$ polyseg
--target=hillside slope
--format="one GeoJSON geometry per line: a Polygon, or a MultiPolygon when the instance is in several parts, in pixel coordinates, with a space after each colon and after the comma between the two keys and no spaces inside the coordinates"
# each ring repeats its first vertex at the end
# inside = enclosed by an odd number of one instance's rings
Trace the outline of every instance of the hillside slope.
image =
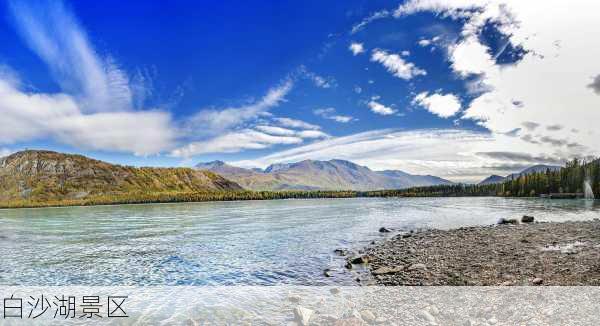
{"type": "Polygon", "coordinates": [[[113,195],[137,193],[164,192],[184,192],[222,190],[242,190],[239,185],[209,171],[200,171],[188,168],[157,168],[147,167],[139,168],[112,164],[78,155],[65,154],[49,151],[39,151],[30,150],[15,153],[0,159],[0,201],[21,200],[41,201],[69,199],[81,199],[98,195],[113,195]]]}

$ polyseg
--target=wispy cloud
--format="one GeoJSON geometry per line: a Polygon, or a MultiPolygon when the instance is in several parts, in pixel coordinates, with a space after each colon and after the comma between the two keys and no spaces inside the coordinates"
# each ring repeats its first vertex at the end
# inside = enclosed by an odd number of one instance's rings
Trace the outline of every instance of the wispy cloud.
{"type": "Polygon", "coordinates": [[[109,58],[102,59],[97,55],[73,14],[59,1],[24,2],[10,1],[9,6],[16,28],[30,48],[45,62],[64,92],[53,94],[30,92],[24,91],[15,74],[0,73],[0,110],[2,114],[2,127],[0,131],[0,145],[42,139],[48,139],[85,149],[127,152],[142,155],[158,153],[172,146],[177,134],[168,113],[155,110],[134,110],[132,103],[132,93],[127,75],[109,58]]]}
{"type": "Polygon", "coordinates": [[[221,109],[206,109],[199,112],[185,122],[187,132],[191,134],[217,134],[239,125],[245,122],[267,114],[270,109],[277,106],[285,100],[285,96],[289,93],[293,86],[292,80],[288,79],[283,82],[279,85],[270,89],[260,100],[241,106],[221,109]]]}
{"type": "Polygon", "coordinates": [[[277,117],[273,118],[274,121],[282,126],[291,128],[304,129],[308,129],[313,130],[320,129],[320,126],[308,123],[307,122],[295,119],[283,117],[277,117]]]}
{"type": "Polygon", "coordinates": [[[327,108],[322,108],[313,110],[313,113],[318,116],[323,117],[321,118],[332,120],[341,123],[348,123],[354,120],[353,116],[341,115],[337,114],[335,108],[331,107],[327,108]]]}
{"type": "Polygon", "coordinates": [[[409,80],[416,76],[423,75],[427,75],[426,71],[415,66],[413,63],[405,61],[400,55],[396,54],[392,54],[384,50],[378,49],[374,49],[371,57],[371,61],[380,63],[391,73],[395,76],[402,79],[409,80]]]}
{"type": "Polygon", "coordinates": [[[214,137],[199,141],[194,141],[172,151],[171,155],[175,157],[189,158],[198,155],[213,153],[233,153],[245,150],[252,150],[263,149],[278,145],[291,145],[303,143],[305,139],[316,139],[330,137],[327,134],[319,130],[292,130],[279,127],[262,125],[254,128],[249,128],[240,130],[230,131],[214,137]]]}
{"type": "Polygon", "coordinates": [[[366,17],[360,22],[354,25],[351,30],[350,34],[355,34],[362,30],[363,29],[369,24],[377,20],[379,20],[390,16],[390,12],[386,10],[382,10],[375,12],[366,17]]]}
{"type": "Polygon", "coordinates": [[[18,31],[28,45],[48,66],[50,70],[64,91],[76,97],[82,109],[87,112],[116,111],[132,109],[133,97],[127,74],[119,68],[116,62],[110,56],[103,58],[93,49],[86,34],[69,9],[60,1],[51,1],[30,2],[22,1],[9,1],[9,8],[18,31]]]}

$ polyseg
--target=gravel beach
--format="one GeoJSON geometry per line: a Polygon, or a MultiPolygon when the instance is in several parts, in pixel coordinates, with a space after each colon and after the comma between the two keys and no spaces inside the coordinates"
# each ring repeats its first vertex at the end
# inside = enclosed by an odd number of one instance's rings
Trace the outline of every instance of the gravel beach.
{"type": "Polygon", "coordinates": [[[438,230],[432,229],[397,235],[389,240],[366,249],[361,256],[376,283],[380,285],[580,285],[600,285],[600,219],[589,221],[554,223],[529,223],[505,224],[477,227],[466,227],[449,230],[438,230]]]}

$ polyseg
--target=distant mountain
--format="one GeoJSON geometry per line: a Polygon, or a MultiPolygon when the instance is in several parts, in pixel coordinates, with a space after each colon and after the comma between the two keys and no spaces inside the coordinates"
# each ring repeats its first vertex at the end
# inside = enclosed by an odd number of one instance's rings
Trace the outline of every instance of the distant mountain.
{"type": "Polygon", "coordinates": [[[213,172],[218,173],[248,189],[259,190],[364,190],[395,189],[442,184],[449,184],[453,182],[432,176],[411,175],[402,171],[372,171],[367,167],[358,165],[350,161],[340,160],[321,161],[313,160],[306,160],[295,163],[272,164],[263,171],[234,167],[221,162],[212,162],[197,164],[196,169],[207,169],[213,172]]]}
{"type": "Polygon", "coordinates": [[[482,185],[486,185],[500,183],[504,182],[507,178],[502,176],[496,175],[491,175],[480,182],[477,184],[482,185]]]}
{"type": "Polygon", "coordinates": [[[0,201],[16,200],[20,199],[35,201],[41,201],[71,199],[84,199],[91,196],[128,194],[135,193],[204,191],[217,190],[238,190],[242,189],[239,185],[209,171],[200,171],[188,168],[159,168],[145,167],[141,168],[117,165],[77,155],[65,154],[49,151],[29,150],[15,153],[0,159],[0,201]]]}
{"type": "Polygon", "coordinates": [[[541,165],[535,165],[528,168],[518,173],[514,173],[509,175],[505,177],[494,175],[488,177],[479,183],[477,184],[482,185],[500,183],[509,180],[516,179],[520,176],[531,174],[533,173],[544,172],[548,170],[553,171],[557,171],[561,169],[561,166],[551,165],[545,165],[539,164],[541,165]]]}
{"type": "Polygon", "coordinates": [[[412,175],[402,171],[396,170],[385,170],[376,172],[377,173],[391,179],[393,182],[394,187],[399,189],[403,188],[425,186],[442,185],[446,185],[453,184],[453,182],[436,176],[428,175],[412,175]]]}

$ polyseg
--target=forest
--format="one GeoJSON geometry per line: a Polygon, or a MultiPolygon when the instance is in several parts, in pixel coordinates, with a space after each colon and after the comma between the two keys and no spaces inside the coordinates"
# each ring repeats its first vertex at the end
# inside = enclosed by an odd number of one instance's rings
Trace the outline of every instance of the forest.
{"type": "Polygon", "coordinates": [[[559,193],[574,193],[583,194],[586,181],[590,186],[597,199],[600,192],[600,159],[574,159],[567,162],[563,168],[554,171],[550,170],[523,175],[497,184],[480,185],[458,184],[411,188],[407,189],[374,191],[362,194],[366,196],[376,196],[385,197],[394,196],[411,197],[434,196],[495,196],[518,197],[535,197],[546,194],[559,193]]]}

